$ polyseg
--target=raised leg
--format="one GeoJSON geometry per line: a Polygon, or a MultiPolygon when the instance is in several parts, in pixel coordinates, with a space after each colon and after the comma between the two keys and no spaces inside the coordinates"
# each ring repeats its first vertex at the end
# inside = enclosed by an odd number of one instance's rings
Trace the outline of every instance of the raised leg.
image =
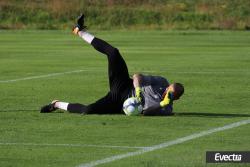
{"type": "Polygon", "coordinates": [[[106,42],[98,38],[94,38],[91,44],[96,50],[106,55],[107,55],[108,61],[108,68],[109,80],[110,88],[111,92],[117,91],[121,91],[131,84],[131,79],[130,79],[127,66],[124,60],[120,54],[118,49],[112,46],[106,42]]]}

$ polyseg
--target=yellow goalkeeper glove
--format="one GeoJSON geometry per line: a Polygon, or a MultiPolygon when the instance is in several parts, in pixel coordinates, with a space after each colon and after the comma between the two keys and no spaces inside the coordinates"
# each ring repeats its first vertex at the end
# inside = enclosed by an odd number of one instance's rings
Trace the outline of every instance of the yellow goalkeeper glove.
{"type": "Polygon", "coordinates": [[[142,100],[142,96],[141,98],[142,90],[140,87],[136,87],[135,89],[136,97],[139,101],[140,103],[142,100]]]}
{"type": "Polygon", "coordinates": [[[163,107],[164,107],[172,103],[173,101],[173,93],[169,91],[168,91],[164,98],[160,103],[160,106],[163,107]]]}

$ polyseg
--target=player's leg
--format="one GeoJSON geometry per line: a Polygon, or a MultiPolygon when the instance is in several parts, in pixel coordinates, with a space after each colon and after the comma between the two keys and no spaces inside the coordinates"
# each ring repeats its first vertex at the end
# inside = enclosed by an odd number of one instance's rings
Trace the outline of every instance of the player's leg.
{"type": "Polygon", "coordinates": [[[107,55],[108,59],[109,80],[111,92],[113,92],[113,88],[117,89],[118,87],[121,91],[129,82],[130,85],[131,81],[129,77],[127,66],[124,60],[120,54],[118,49],[112,46],[108,43],[104,41],[101,39],[95,37],[91,34],[86,31],[86,27],[84,24],[84,15],[82,15],[78,18],[77,23],[73,31],[74,34],[77,34],[82,38],[88,43],[92,45],[96,50],[102,53],[107,55]]]}
{"type": "Polygon", "coordinates": [[[122,113],[120,109],[115,104],[118,102],[113,101],[112,97],[110,93],[107,94],[107,95],[93,103],[89,105],[86,105],[78,103],[72,103],[64,102],[56,100],[52,101],[50,104],[46,105],[41,108],[41,113],[49,113],[59,109],[71,112],[70,113],[89,114],[120,114],[122,113]]]}
{"type": "Polygon", "coordinates": [[[69,106],[73,105],[67,102],[63,102],[58,100],[55,100],[53,101],[49,104],[42,107],[40,111],[42,113],[50,113],[58,109],[64,110],[67,111],[74,113],[83,113],[85,110],[86,106],[81,104],[75,103],[77,104],[73,104],[74,107],[72,108],[69,106]]]}
{"type": "Polygon", "coordinates": [[[122,111],[117,104],[118,102],[114,100],[111,93],[109,92],[106,96],[87,106],[86,114],[120,114],[124,113],[122,111]]]}
{"type": "MultiPolygon", "coordinates": [[[[117,87],[116,86],[119,82],[119,86],[122,83],[124,83],[124,85],[128,84],[128,80],[130,80],[127,66],[124,60],[120,54],[118,49],[112,46],[105,41],[104,41],[101,39],[97,38],[90,34],[86,32],[81,31],[78,33],[80,37],[81,37],[87,42],[91,44],[96,50],[106,55],[107,55],[108,61],[108,67],[109,79],[110,87],[111,91],[113,91],[113,87],[117,87]]],[[[123,88],[121,87],[120,87],[121,89],[123,88]]]]}

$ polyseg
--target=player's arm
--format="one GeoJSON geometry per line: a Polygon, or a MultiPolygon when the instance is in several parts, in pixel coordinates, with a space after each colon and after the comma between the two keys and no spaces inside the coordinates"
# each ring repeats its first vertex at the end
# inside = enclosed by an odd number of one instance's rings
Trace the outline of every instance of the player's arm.
{"type": "Polygon", "coordinates": [[[168,115],[172,114],[172,107],[173,97],[173,93],[169,91],[167,91],[165,97],[164,95],[164,99],[158,104],[152,106],[143,111],[143,115],[148,116],[158,115],[159,116],[164,115],[168,115]]]}
{"type": "Polygon", "coordinates": [[[135,89],[136,99],[137,97],[140,102],[142,99],[142,94],[141,96],[142,92],[142,90],[141,86],[142,88],[143,79],[143,75],[141,74],[134,74],[133,77],[133,85],[135,89]]]}
{"type": "Polygon", "coordinates": [[[134,74],[133,77],[133,82],[134,88],[139,87],[141,87],[143,82],[143,75],[141,74],[134,74]]]}
{"type": "Polygon", "coordinates": [[[161,107],[160,104],[155,104],[157,105],[154,105],[150,107],[143,111],[143,115],[146,116],[165,116],[172,115],[172,107],[173,106],[169,105],[165,107],[161,107]]]}
{"type": "Polygon", "coordinates": [[[159,83],[165,83],[167,87],[168,83],[165,78],[157,76],[148,76],[141,74],[134,74],[133,77],[133,83],[136,93],[136,97],[140,97],[142,91],[141,87],[144,86],[153,85],[159,83]]]}
{"type": "Polygon", "coordinates": [[[157,104],[155,105],[154,105],[150,107],[143,111],[143,115],[145,116],[149,116],[162,115],[161,109],[163,108],[159,105],[161,104],[157,104]]]}

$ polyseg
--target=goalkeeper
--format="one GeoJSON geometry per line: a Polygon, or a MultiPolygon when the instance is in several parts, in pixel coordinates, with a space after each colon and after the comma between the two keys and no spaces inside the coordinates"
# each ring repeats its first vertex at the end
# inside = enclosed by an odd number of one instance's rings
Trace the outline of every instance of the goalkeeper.
{"type": "Polygon", "coordinates": [[[86,31],[86,27],[84,24],[84,15],[81,15],[77,21],[77,25],[73,28],[73,33],[80,36],[84,40],[88,43],[92,45],[96,50],[106,55],[108,60],[108,71],[110,91],[102,98],[93,103],[89,105],[85,105],[77,103],[71,103],[63,102],[56,100],[52,101],[50,104],[46,105],[41,108],[41,113],[48,113],[53,111],[59,109],[65,110],[73,113],[92,114],[121,114],[123,113],[122,109],[123,103],[126,99],[133,96],[137,98],[141,103],[143,107],[142,115],[171,115],[173,108],[173,101],[178,99],[184,92],[184,88],[182,84],[178,83],[169,84],[165,78],[158,76],[148,76],[140,74],[134,74],[132,79],[129,76],[127,66],[124,60],[120,54],[118,49],[112,46],[106,42],[92,35],[86,31]]]}

